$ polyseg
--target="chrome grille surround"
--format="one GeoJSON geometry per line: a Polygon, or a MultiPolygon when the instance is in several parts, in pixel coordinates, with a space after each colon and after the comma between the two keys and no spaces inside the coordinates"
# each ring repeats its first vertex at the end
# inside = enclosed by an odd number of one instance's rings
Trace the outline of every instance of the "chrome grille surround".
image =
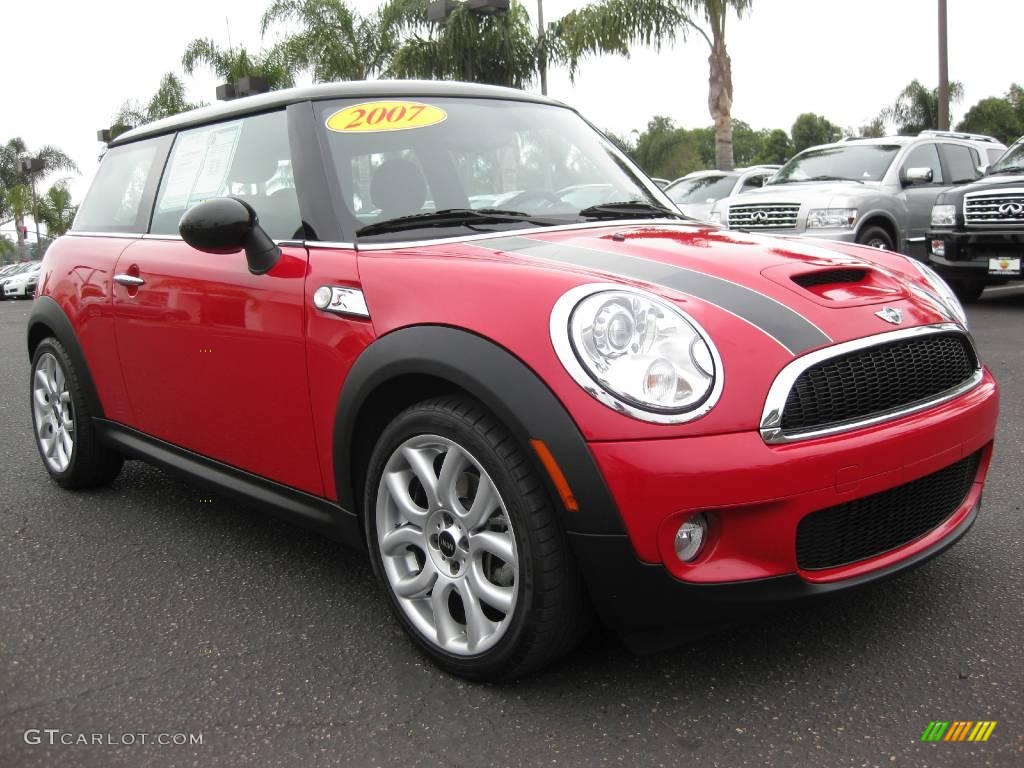
{"type": "Polygon", "coordinates": [[[892,420],[939,405],[963,394],[977,386],[982,380],[983,370],[971,336],[957,323],[940,323],[889,332],[842,343],[815,351],[794,360],[779,373],[769,391],[762,414],[760,428],[762,439],[769,444],[787,443],[841,433],[892,420]],[[950,333],[961,334],[974,352],[974,358],[977,363],[973,375],[959,385],[922,401],[910,403],[891,410],[868,414],[864,417],[823,427],[796,431],[787,431],[782,428],[783,416],[790,392],[804,372],[831,359],[895,342],[933,335],[950,333]]]}
{"type": "Polygon", "coordinates": [[[750,203],[748,204],[734,204],[729,207],[728,218],[728,224],[731,228],[754,229],[797,229],[800,209],[800,203],[778,203],[772,204],[750,203]]]}
{"type": "Polygon", "coordinates": [[[999,190],[971,192],[965,194],[963,208],[964,220],[966,225],[995,227],[1009,225],[1024,225],[1024,188],[1003,188],[999,190]]]}

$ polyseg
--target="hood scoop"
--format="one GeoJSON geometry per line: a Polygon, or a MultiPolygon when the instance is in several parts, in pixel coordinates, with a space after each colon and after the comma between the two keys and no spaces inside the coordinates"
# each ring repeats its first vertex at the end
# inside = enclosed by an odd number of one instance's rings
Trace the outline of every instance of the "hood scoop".
{"type": "Polygon", "coordinates": [[[851,264],[812,266],[806,263],[780,265],[763,270],[762,275],[809,300],[827,307],[838,308],[892,302],[908,298],[910,294],[904,283],[896,275],[863,261],[851,264]]]}

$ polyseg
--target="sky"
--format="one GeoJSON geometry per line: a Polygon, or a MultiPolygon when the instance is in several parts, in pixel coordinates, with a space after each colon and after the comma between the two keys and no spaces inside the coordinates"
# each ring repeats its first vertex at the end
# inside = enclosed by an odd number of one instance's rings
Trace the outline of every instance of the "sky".
{"type": "MultiPolygon", "coordinates": [[[[83,172],[70,180],[75,199],[83,197],[103,146],[94,138],[126,99],[147,100],[167,70],[181,73],[180,58],[188,42],[198,36],[255,49],[274,40],[260,40],[259,18],[270,0],[180,0],[168,5],[131,0],[49,0],[44,17],[26,0],[13,0],[4,7],[5,35],[0,50],[0,71],[6,74],[0,109],[0,141],[20,135],[31,149],[51,143],[66,150],[83,172]]],[[[937,83],[937,0],[756,0],[742,19],[730,18],[727,32],[734,82],[734,116],[758,128],[790,128],[798,113],[815,112],[846,128],[866,124],[915,77],[932,87],[937,83]]],[[[554,70],[549,76],[549,95],[574,106],[598,126],[622,134],[644,127],[654,115],[666,115],[685,128],[710,125],[707,107],[708,47],[698,35],[659,50],[635,49],[629,60],[610,55],[585,61],[573,82],[565,71],[554,70]]],[[[1019,36],[1024,24],[1024,3],[1019,0],[949,0],[950,78],[964,83],[965,99],[953,108],[954,122],[978,99],[1004,94],[1013,81],[1024,82],[1019,36]]],[[[213,101],[217,80],[207,72],[187,79],[190,101],[213,101]]],[[[544,0],[546,20],[551,21],[586,3],[581,0],[544,0]]],[[[367,12],[379,6],[378,0],[350,0],[350,5],[367,12]]],[[[537,0],[523,0],[533,14],[537,0]]]]}

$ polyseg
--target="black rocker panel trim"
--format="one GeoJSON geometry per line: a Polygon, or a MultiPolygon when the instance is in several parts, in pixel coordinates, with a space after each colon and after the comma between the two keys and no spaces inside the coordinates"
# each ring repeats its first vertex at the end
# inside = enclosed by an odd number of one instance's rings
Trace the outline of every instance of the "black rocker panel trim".
{"type": "Polygon", "coordinates": [[[360,549],[366,548],[357,519],[354,514],[323,498],[302,492],[168,443],[118,423],[103,419],[93,419],[101,441],[131,458],[137,458],[167,470],[199,485],[252,506],[268,511],[274,515],[360,549]]]}
{"type": "Polygon", "coordinates": [[[74,366],[82,391],[83,398],[92,414],[102,417],[104,412],[83,351],[79,343],[70,320],[55,300],[48,296],[41,296],[34,300],[27,327],[26,342],[30,360],[33,353],[32,338],[41,324],[50,330],[47,336],[52,335],[63,345],[74,366]]]}
{"type": "MultiPolygon", "coordinates": [[[[379,338],[360,355],[345,381],[336,411],[333,445],[335,475],[338,485],[339,502],[345,509],[358,509],[362,501],[356,497],[358,480],[352,473],[355,432],[362,406],[376,388],[397,377],[413,374],[430,376],[450,382],[482,402],[514,434],[534,460],[528,439],[543,439],[560,466],[579,504],[580,512],[567,512],[552,490],[565,530],[592,533],[616,534],[626,532],[616,506],[584,438],[563,405],[535,373],[509,351],[471,332],[446,326],[426,325],[403,328],[379,338]]],[[[538,459],[535,463],[543,477],[547,477],[538,459]]]]}

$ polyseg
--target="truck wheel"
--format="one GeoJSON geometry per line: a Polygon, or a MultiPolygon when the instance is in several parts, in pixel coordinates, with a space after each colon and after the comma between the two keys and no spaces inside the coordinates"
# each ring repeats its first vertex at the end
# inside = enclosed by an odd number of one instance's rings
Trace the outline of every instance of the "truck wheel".
{"type": "Polygon", "coordinates": [[[443,669],[471,680],[499,682],[522,676],[560,657],[576,644],[587,628],[588,609],[583,586],[543,481],[509,431],[477,402],[462,396],[443,396],[414,405],[397,416],[383,431],[372,453],[367,476],[364,509],[365,529],[374,572],[384,585],[394,612],[413,641],[443,669]]]}
{"type": "Polygon", "coordinates": [[[981,281],[975,281],[952,279],[948,281],[949,286],[960,301],[964,303],[974,303],[979,300],[985,287],[985,283],[981,281]]]}
{"type": "Polygon", "coordinates": [[[61,343],[56,338],[48,337],[41,341],[35,349],[32,360],[30,390],[34,432],[39,453],[50,476],[61,486],[70,489],[97,487],[111,482],[120,472],[124,457],[100,443],[74,366],[61,343]]]}
{"type": "Polygon", "coordinates": [[[861,232],[857,236],[856,242],[869,247],[891,251],[895,250],[891,237],[885,229],[877,226],[871,226],[866,228],[861,232]]]}

